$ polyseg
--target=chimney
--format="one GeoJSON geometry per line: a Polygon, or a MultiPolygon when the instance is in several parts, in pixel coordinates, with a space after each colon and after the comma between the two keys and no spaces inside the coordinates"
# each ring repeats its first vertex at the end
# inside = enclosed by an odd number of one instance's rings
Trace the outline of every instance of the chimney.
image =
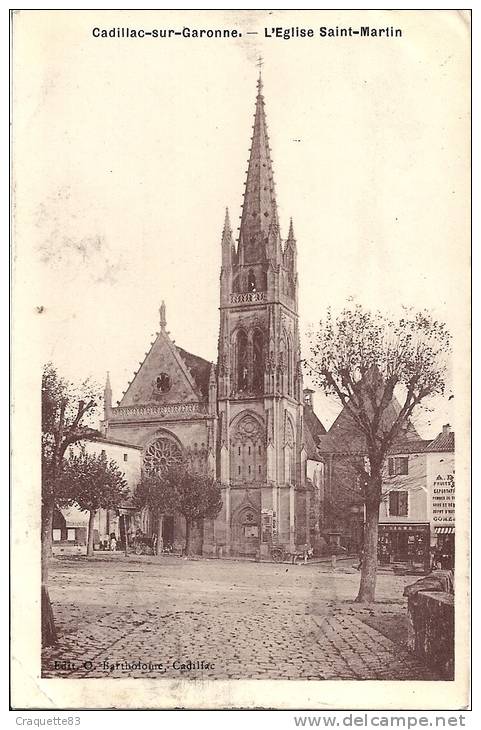
{"type": "Polygon", "coordinates": [[[443,426],[443,434],[449,434],[451,431],[451,427],[449,423],[444,425],[443,426]]]}

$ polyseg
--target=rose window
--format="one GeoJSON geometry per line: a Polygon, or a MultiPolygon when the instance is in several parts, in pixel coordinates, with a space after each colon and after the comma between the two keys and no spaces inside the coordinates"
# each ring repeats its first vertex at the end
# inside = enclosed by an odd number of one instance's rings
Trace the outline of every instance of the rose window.
{"type": "Polygon", "coordinates": [[[144,457],[144,465],[147,470],[151,472],[160,472],[180,462],[182,457],[181,451],[179,447],[173,440],[166,438],[159,438],[147,448],[144,457]]]}

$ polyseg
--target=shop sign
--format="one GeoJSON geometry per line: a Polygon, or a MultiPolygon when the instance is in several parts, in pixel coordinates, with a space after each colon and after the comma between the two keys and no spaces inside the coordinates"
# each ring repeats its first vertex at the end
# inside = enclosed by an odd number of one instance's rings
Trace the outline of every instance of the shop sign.
{"type": "Polygon", "coordinates": [[[455,521],[455,482],[453,473],[446,476],[438,475],[433,485],[432,498],[432,520],[435,525],[454,525],[455,521]]]}
{"type": "Polygon", "coordinates": [[[394,532],[429,532],[429,524],[379,524],[379,533],[394,532]]]}
{"type": "Polygon", "coordinates": [[[274,513],[272,509],[262,508],[261,513],[262,542],[271,542],[274,530],[274,513]]]}

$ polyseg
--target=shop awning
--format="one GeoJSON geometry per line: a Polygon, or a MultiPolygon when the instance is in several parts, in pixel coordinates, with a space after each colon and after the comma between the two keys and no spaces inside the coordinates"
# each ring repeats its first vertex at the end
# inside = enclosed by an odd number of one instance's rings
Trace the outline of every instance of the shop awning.
{"type": "Polygon", "coordinates": [[[454,534],[455,532],[455,527],[453,526],[446,526],[440,527],[442,526],[438,526],[436,527],[435,528],[435,533],[438,534],[454,534]]]}
{"type": "Polygon", "coordinates": [[[75,505],[66,508],[62,508],[60,511],[65,520],[67,528],[82,528],[88,526],[89,518],[89,514],[80,510],[80,508],[75,505]]]}

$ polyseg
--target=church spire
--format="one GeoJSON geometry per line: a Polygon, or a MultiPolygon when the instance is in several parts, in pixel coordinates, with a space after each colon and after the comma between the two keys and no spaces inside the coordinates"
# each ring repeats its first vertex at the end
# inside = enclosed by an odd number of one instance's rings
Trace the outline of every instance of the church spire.
{"type": "Polygon", "coordinates": [[[235,259],[235,250],[228,208],[226,206],[224,225],[222,235],[222,266],[225,267],[231,266],[235,259]]]}
{"type": "Polygon", "coordinates": [[[111,373],[107,372],[105,385],[104,388],[104,418],[106,421],[109,417],[112,406],[112,392],[110,380],[110,374],[111,373]]]}
{"type": "Polygon", "coordinates": [[[257,85],[257,93],[255,115],[252,140],[242,212],[239,239],[239,257],[241,262],[246,263],[260,262],[266,258],[266,244],[271,235],[278,236],[278,217],[267,127],[264,104],[262,76],[259,74],[257,85]]]}
{"type": "Polygon", "coordinates": [[[292,216],[290,219],[289,231],[288,234],[287,242],[295,243],[296,241],[294,233],[293,223],[292,216]]]}
{"type": "Polygon", "coordinates": [[[223,237],[229,237],[232,232],[228,207],[226,207],[225,211],[225,215],[223,233],[223,237]]]}

